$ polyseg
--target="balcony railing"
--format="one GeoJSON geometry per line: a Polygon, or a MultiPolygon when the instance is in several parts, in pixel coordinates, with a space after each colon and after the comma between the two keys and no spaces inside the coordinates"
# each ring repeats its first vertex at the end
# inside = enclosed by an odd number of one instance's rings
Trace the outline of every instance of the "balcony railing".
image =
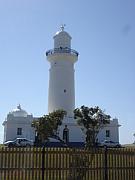
{"type": "Polygon", "coordinates": [[[65,53],[77,56],[80,54],[78,52],[72,49],[68,48],[64,48],[60,47],[61,48],[56,48],[49,50],[46,52],[46,56],[47,56],[58,53],[65,53]]]}

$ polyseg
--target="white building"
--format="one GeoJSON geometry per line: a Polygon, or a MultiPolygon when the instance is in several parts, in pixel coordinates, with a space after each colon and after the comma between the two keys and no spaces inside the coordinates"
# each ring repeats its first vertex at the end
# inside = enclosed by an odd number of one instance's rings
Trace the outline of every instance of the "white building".
{"type": "MultiPolygon", "coordinates": [[[[69,131],[69,139],[68,137],[69,142],[78,144],[85,141],[85,135],[81,129],[77,124],[76,120],[74,120],[74,116],[73,111],[75,108],[75,72],[74,65],[76,61],[77,63],[79,53],[71,48],[71,37],[64,29],[63,25],[60,30],[54,35],[54,48],[46,52],[47,59],[50,63],[49,76],[49,80],[48,103],[48,112],[52,112],[55,110],[62,109],[66,111],[67,115],[63,122],[62,126],[59,129],[59,136],[63,139],[63,131],[66,124],[69,131]]],[[[31,126],[32,120],[33,122],[34,117],[21,108],[20,104],[19,106],[8,114],[6,119],[3,123],[4,129],[4,141],[11,140],[17,137],[24,137],[33,140],[35,139],[35,134],[34,130],[31,126]]],[[[119,125],[117,119],[113,119],[110,123],[99,132],[98,137],[98,141],[100,142],[106,139],[114,141],[119,143],[119,125]]]]}
{"type": "Polygon", "coordinates": [[[72,49],[71,48],[71,36],[65,31],[64,30],[64,26],[62,26],[60,30],[54,36],[54,48],[46,52],[47,60],[48,60],[50,64],[49,75],[49,82],[48,103],[48,112],[52,112],[55,110],[62,109],[66,111],[67,115],[62,125],[59,130],[59,134],[62,139],[63,134],[63,130],[66,124],[69,130],[69,142],[79,143],[80,142],[84,142],[84,137],[83,133],[80,128],[77,124],[73,117],[74,117],[73,110],[74,112],[75,106],[75,88],[74,75],[75,71],[74,66],[75,63],[78,59],[78,52],[72,49]]]}
{"type": "Polygon", "coordinates": [[[114,142],[119,142],[119,129],[120,125],[118,124],[118,120],[119,119],[115,118],[111,120],[109,124],[107,124],[104,128],[99,131],[98,136],[98,141],[101,142],[105,140],[110,140],[114,142]]]}
{"type": "Polygon", "coordinates": [[[12,140],[18,137],[24,137],[30,140],[34,140],[35,138],[35,132],[33,128],[31,126],[32,120],[33,122],[33,117],[32,115],[27,113],[26,111],[22,109],[20,105],[18,105],[16,109],[13,110],[7,114],[7,117],[3,123],[4,129],[4,142],[10,140],[12,140]]]}
{"type": "MultiPolygon", "coordinates": [[[[65,110],[67,112],[67,116],[64,120],[63,124],[60,128],[59,131],[59,135],[62,137],[64,127],[66,124],[69,130],[69,142],[73,142],[76,143],[80,142],[84,142],[85,138],[85,136],[81,129],[77,124],[73,117],[73,111],[75,108],[75,80],[74,76],[75,72],[74,65],[76,61],[77,63],[79,53],[71,48],[71,36],[64,30],[64,26],[62,26],[60,30],[55,34],[53,38],[54,40],[54,48],[46,52],[47,60],[48,60],[50,64],[49,75],[49,82],[48,103],[48,112],[53,112],[54,110],[61,109],[65,110]]],[[[118,124],[118,120],[114,119],[103,129],[99,132],[98,137],[98,141],[100,142],[106,139],[115,141],[119,142],[119,134],[118,129],[119,125],[118,124]]]]}

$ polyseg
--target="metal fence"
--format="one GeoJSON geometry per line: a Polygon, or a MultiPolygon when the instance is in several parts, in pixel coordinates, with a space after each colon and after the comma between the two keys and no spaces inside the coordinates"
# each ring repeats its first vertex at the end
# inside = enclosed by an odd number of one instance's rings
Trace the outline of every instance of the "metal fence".
{"type": "Polygon", "coordinates": [[[0,148],[0,180],[135,180],[135,148],[116,148],[114,149],[92,148],[88,150],[81,149],[61,148],[0,148]]]}

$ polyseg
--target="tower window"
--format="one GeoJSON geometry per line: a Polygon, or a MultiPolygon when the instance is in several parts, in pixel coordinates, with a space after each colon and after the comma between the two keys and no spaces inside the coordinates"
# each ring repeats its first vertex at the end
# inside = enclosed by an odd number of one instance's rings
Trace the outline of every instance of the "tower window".
{"type": "Polygon", "coordinates": [[[64,93],[66,93],[66,89],[64,89],[64,93]]]}
{"type": "Polygon", "coordinates": [[[110,130],[106,130],[106,137],[110,137],[110,130]]]}
{"type": "Polygon", "coordinates": [[[22,128],[17,128],[17,135],[22,135],[22,128]]]}

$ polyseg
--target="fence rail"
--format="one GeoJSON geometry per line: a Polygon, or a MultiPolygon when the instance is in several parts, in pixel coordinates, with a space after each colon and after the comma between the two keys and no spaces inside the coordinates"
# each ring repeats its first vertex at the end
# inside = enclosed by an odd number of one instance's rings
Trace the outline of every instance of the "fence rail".
{"type": "Polygon", "coordinates": [[[0,180],[135,180],[135,148],[120,148],[111,149],[95,148],[97,149],[92,148],[88,150],[81,149],[61,148],[0,148],[0,180]]]}

